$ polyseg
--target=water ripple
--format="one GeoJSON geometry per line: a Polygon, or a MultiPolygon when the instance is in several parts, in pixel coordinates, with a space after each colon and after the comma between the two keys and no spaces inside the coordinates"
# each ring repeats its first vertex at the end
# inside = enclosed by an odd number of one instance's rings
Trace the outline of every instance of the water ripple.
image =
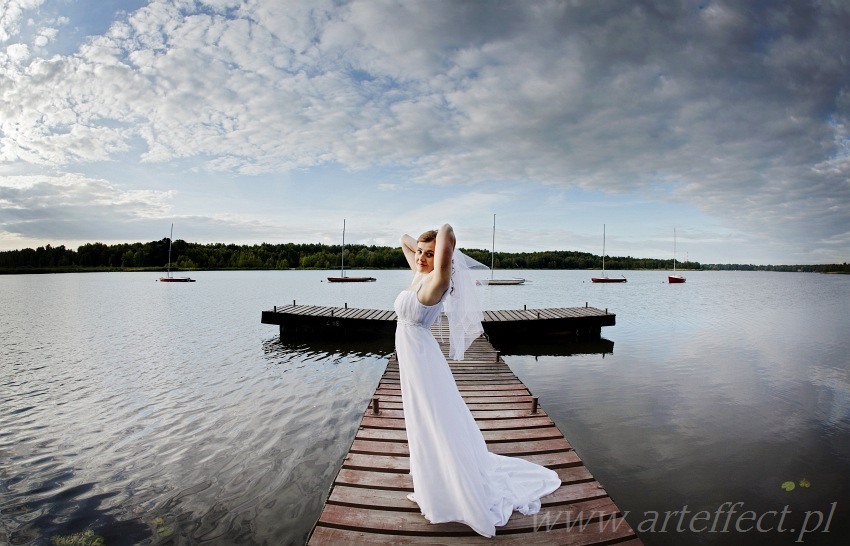
{"type": "MultiPolygon", "coordinates": [[[[0,277],[0,331],[13,333],[0,339],[0,542],[47,545],[52,537],[91,528],[109,544],[301,544],[307,536],[393,347],[384,343],[305,343],[280,340],[274,328],[259,324],[260,310],[294,298],[316,304],[373,307],[376,300],[390,302],[408,277],[401,272],[382,272],[382,281],[362,288],[319,284],[320,272],[200,273],[194,286],[162,287],[145,273],[0,277]]],[[[585,282],[586,272],[530,272],[536,282],[517,291],[481,289],[487,309],[592,305],[617,312],[617,326],[603,330],[608,342],[508,358],[511,365],[535,393],[606,489],[632,511],[674,509],[673,502],[740,498],[759,490],[761,506],[776,509],[773,486],[783,472],[806,473],[815,484],[840,483],[850,470],[850,376],[847,369],[848,279],[837,278],[694,273],[680,288],[662,284],[656,272],[634,272],[627,286],[607,287],[585,282]]],[[[846,485],[822,486],[808,493],[816,501],[847,493],[846,485]]]]}

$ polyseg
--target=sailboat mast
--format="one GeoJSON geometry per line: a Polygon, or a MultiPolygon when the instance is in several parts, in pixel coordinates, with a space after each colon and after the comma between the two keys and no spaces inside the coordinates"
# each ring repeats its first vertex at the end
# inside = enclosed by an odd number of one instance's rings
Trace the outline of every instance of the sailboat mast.
{"type": "Polygon", "coordinates": [[[676,268],[676,229],[674,226],[674,242],[673,263],[673,270],[675,274],[676,268]]]}
{"type": "Polygon", "coordinates": [[[342,237],[341,258],[341,272],[340,277],[344,277],[344,258],[345,236],[345,224],[346,220],[344,218],[343,233],[342,237]]]}
{"type": "Polygon", "coordinates": [[[605,224],[603,224],[603,243],[602,264],[602,272],[604,278],[605,268],[605,244],[606,239],[605,228],[605,224]]]}
{"type": "Polygon", "coordinates": [[[172,222],[171,227],[169,239],[169,251],[167,269],[167,276],[170,277],[170,265],[172,249],[173,235],[173,224],[172,222]]]}
{"type": "Polygon", "coordinates": [[[494,271],[494,267],[495,245],[495,235],[496,219],[496,215],[494,212],[493,219],[492,244],[491,257],[491,280],[493,279],[494,271]]]}

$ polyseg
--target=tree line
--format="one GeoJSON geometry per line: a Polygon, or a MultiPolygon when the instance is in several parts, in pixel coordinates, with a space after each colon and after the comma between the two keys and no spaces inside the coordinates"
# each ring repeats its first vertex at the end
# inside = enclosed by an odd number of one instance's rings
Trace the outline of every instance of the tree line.
{"type": "MultiPolygon", "coordinates": [[[[169,238],[158,241],[114,244],[87,243],[74,250],[63,246],[41,246],[35,249],[0,251],[0,273],[76,271],[155,270],[165,269],[168,264],[169,238]]],[[[334,269],[340,267],[340,245],[286,243],[245,245],[216,243],[212,244],[190,243],[179,239],[173,241],[171,268],[183,270],[250,269],[334,269]]],[[[599,269],[602,256],[574,251],[517,252],[497,252],[493,258],[495,269],[599,269]]],[[[349,244],[345,248],[345,269],[387,269],[408,267],[403,253],[399,247],[349,244]]],[[[822,272],[850,272],[847,264],[761,266],[741,264],[701,264],[697,262],[677,262],[678,269],[799,271],[822,272]]],[[[672,269],[673,260],[606,256],[606,270],[672,269]]],[[[487,265],[491,263],[491,252],[480,249],[463,249],[469,256],[487,265]]]]}

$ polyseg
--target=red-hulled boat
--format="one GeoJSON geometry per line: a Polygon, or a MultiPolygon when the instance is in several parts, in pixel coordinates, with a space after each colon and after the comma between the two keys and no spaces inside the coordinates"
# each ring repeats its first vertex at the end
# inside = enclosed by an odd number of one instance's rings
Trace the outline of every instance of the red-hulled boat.
{"type": "Polygon", "coordinates": [[[604,277],[592,277],[591,280],[594,283],[624,283],[628,281],[625,277],[615,278],[610,278],[606,276],[604,277]]]}

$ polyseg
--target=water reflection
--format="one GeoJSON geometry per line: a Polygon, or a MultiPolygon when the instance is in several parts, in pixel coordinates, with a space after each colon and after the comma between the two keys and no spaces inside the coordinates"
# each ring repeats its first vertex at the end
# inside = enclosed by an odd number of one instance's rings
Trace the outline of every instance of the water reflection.
{"type": "Polygon", "coordinates": [[[268,358],[279,358],[286,360],[293,354],[312,357],[323,357],[327,355],[335,355],[341,358],[355,358],[388,357],[394,350],[393,338],[363,339],[327,340],[308,338],[301,336],[282,336],[266,341],[263,345],[263,349],[268,358]]]}
{"type": "Polygon", "coordinates": [[[535,357],[550,356],[569,356],[599,354],[603,358],[614,353],[614,342],[604,338],[594,340],[576,341],[557,341],[545,340],[538,342],[531,342],[517,339],[513,340],[494,340],[493,343],[496,349],[506,356],[526,355],[535,357]]]}

